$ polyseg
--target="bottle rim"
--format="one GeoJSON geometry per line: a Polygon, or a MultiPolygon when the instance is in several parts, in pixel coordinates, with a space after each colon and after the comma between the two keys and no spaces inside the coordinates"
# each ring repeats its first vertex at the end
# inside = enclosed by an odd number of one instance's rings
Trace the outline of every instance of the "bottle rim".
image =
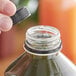
{"type": "Polygon", "coordinates": [[[46,38],[42,39],[43,38],[36,38],[32,36],[32,32],[33,34],[37,29],[38,31],[42,30],[43,29],[44,30],[45,28],[46,32],[52,33],[50,34],[54,34],[55,35],[49,38],[47,38],[47,40],[50,41],[57,40],[55,39],[60,38],[60,31],[56,28],[51,26],[45,25],[38,25],[33,27],[32,27],[27,30],[26,34],[26,38],[29,38],[33,40],[41,41],[45,41],[46,39],[46,38]],[[39,28],[40,30],[38,30],[39,28]],[[34,30],[34,31],[33,32],[33,30],[34,30]]]}

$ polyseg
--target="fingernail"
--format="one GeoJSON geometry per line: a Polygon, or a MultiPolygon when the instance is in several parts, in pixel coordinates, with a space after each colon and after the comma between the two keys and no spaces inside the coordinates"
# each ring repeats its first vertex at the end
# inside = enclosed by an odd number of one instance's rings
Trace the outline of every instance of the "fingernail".
{"type": "Polygon", "coordinates": [[[10,30],[12,26],[12,22],[11,18],[5,15],[0,14],[0,31],[6,31],[10,30]]]}

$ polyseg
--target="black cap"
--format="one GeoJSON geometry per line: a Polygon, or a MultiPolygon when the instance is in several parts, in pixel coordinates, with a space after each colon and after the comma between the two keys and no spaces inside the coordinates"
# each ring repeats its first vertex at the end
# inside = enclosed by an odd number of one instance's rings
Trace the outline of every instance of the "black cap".
{"type": "Polygon", "coordinates": [[[14,16],[11,17],[13,21],[13,25],[15,25],[16,24],[29,17],[31,14],[27,8],[25,7],[21,7],[23,8],[18,9],[14,16]]]}

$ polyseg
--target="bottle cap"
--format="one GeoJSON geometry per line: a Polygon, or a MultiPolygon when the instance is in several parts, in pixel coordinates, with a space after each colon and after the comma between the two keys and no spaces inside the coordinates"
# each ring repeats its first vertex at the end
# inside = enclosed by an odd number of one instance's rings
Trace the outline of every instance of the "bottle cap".
{"type": "Polygon", "coordinates": [[[18,9],[14,16],[11,17],[13,21],[13,25],[14,25],[21,22],[23,20],[27,18],[31,15],[29,11],[26,7],[21,7],[23,8],[18,9]]]}

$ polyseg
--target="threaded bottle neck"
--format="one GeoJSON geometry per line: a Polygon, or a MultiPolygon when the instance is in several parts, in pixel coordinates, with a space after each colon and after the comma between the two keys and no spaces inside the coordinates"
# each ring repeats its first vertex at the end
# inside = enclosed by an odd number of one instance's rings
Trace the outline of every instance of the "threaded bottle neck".
{"type": "Polygon", "coordinates": [[[31,28],[28,29],[26,33],[26,38],[24,47],[28,52],[33,53],[39,55],[43,55],[52,54],[58,52],[61,48],[61,44],[60,33],[56,28],[49,26],[45,26],[41,25],[39,26],[35,26],[31,28]]]}

